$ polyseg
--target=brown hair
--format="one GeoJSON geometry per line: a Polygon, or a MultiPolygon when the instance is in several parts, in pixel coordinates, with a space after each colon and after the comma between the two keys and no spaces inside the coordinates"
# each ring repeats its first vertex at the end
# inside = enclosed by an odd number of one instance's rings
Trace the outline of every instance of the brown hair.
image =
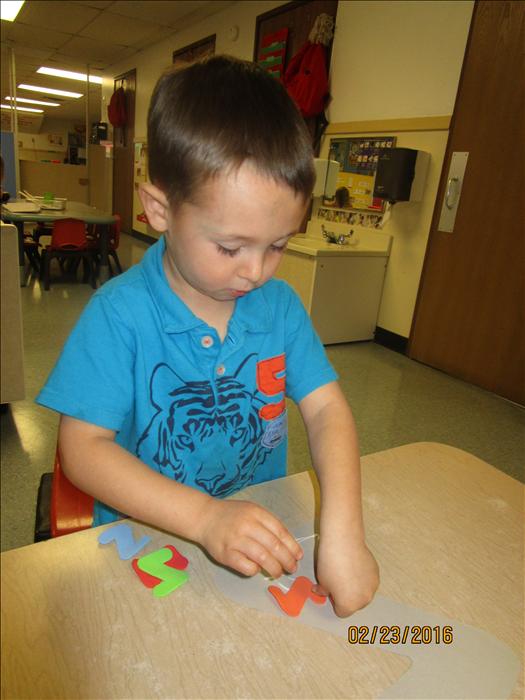
{"type": "Polygon", "coordinates": [[[311,195],[315,179],[311,141],[302,116],[282,85],[278,81],[255,64],[226,56],[215,56],[185,68],[169,71],[160,78],[153,92],[148,115],[148,156],[150,181],[164,191],[172,205],[195,198],[197,190],[209,179],[219,174],[235,171],[246,161],[251,162],[259,172],[287,185],[306,199],[311,195]]]}

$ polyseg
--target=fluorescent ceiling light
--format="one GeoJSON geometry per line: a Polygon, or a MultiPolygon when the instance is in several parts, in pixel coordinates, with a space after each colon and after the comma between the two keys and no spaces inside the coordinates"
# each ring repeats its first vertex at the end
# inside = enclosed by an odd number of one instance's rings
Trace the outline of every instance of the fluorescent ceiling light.
{"type": "Polygon", "coordinates": [[[3,109],[7,109],[11,110],[14,109],[17,111],[29,112],[36,113],[43,113],[42,109],[29,108],[25,107],[21,107],[9,105],[4,105],[3,103],[0,107],[3,109]]]}
{"type": "Polygon", "coordinates": [[[25,98],[19,98],[21,97],[12,98],[11,96],[7,96],[4,98],[8,101],[14,101],[22,103],[30,104],[34,104],[47,106],[56,107],[61,106],[60,103],[36,100],[25,98]]]}
{"type": "Polygon", "coordinates": [[[54,95],[67,97],[78,98],[83,97],[83,93],[79,93],[38,86],[26,84],[20,84],[17,88],[21,89],[33,91],[50,94],[54,95]]]}
{"type": "Polygon", "coordinates": [[[0,16],[2,20],[9,21],[14,21],[23,5],[25,0],[1,0],[0,5],[0,16]]]}
{"type": "MultiPolygon", "coordinates": [[[[87,78],[87,74],[65,70],[58,69],[47,67],[41,67],[35,72],[42,74],[63,78],[86,82],[87,78]]],[[[89,75],[89,82],[92,83],[102,84],[103,80],[102,77],[95,75],[89,75]]]]}

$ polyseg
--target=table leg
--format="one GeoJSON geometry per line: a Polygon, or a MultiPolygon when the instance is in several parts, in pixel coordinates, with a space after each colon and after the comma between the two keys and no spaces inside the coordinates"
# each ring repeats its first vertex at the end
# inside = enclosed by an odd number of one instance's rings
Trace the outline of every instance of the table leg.
{"type": "Polygon", "coordinates": [[[102,224],[97,224],[100,228],[100,258],[99,281],[102,284],[110,278],[109,269],[108,254],[110,230],[110,225],[102,224]]]}
{"type": "Polygon", "coordinates": [[[19,262],[20,287],[26,286],[27,281],[25,271],[24,244],[24,222],[16,222],[15,224],[17,229],[18,235],[19,262]]]}

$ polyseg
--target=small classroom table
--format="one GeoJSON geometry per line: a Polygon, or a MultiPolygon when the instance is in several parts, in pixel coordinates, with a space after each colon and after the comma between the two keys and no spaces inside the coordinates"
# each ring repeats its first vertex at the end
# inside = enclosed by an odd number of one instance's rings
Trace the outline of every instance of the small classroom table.
{"type": "MultiPolygon", "coordinates": [[[[6,699],[147,698],[369,698],[378,696],[411,666],[404,657],[390,653],[388,648],[355,647],[343,638],[301,624],[295,619],[261,612],[234,602],[216,589],[213,572],[216,567],[197,546],[128,519],[137,537],[146,533],[153,539],[147,550],[171,543],[190,560],[190,580],[166,597],[156,598],[138,579],[129,562],[120,559],[113,544],[100,545],[97,540],[102,527],[2,553],[2,697],[6,699]]],[[[481,629],[497,638],[523,659],[523,485],[467,452],[436,443],[416,443],[366,456],[362,459],[364,509],[368,543],[381,565],[381,594],[481,629]]],[[[318,487],[314,473],[309,471],[251,487],[234,497],[256,501],[279,515],[290,529],[318,517],[318,487]]],[[[523,698],[523,686],[518,679],[510,697],[523,698]]]]}
{"type": "MultiPolygon", "coordinates": [[[[110,225],[117,220],[114,215],[83,203],[68,200],[64,210],[46,210],[42,209],[38,212],[28,212],[12,213],[2,206],[2,220],[8,223],[12,223],[17,227],[19,242],[19,258],[21,286],[25,286],[25,278],[24,247],[23,243],[24,235],[24,223],[34,223],[38,222],[51,223],[58,220],[72,218],[81,220],[88,224],[100,224],[100,257],[101,255],[99,278],[102,283],[109,278],[109,270],[108,253],[110,225]]],[[[15,199],[10,202],[24,201],[15,199]]]]}

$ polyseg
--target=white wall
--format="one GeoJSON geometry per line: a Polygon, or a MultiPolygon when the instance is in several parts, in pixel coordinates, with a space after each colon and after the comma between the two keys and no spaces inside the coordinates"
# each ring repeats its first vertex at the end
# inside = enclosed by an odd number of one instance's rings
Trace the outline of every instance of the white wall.
{"type": "MultiPolygon", "coordinates": [[[[340,0],[331,61],[331,92],[333,99],[326,113],[331,123],[444,115],[452,115],[474,2],[471,0],[340,0]]],[[[429,151],[432,158],[424,201],[420,204],[398,204],[385,231],[393,236],[394,241],[378,324],[382,327],[405,337],[409,334],[448,133],[444,131],[392,133],[385,135],[398,135],[398,145],[429,151]]],[[[254,1],[239,2],[115,66],[105,77],[101,121],[107,121],[107,104],[113,89],[113,78],[133,68],[137,69],[136,116],[135,133],[137,138],[145,138],[148,105],[153,88],[162,71],[170,67],[173,51],[215,33],[217,53],[228,53],[243,59],[252,59],[256,16],[285,3],[254,1]],[[229,40],[228,30],[234,24],[241,29],[236,43],[229,40]]],[[[327,152],[329,136],[323,142],[323,152],[327,152]]]]}
{"type": "MultiPolygon", "coordinates": [[[[326,115],[330,122],[335,123],[449,115],[453,112],[473,8],[474,0],[373,0],[340,0],[331,61],[331,93],[333,97],[326,115]]],[[[398,132],[386,129],[376,133],[372,127],[366,132],[349,132],[345,135],[396,135],[398,146],[418,149],[431,153],[431,159],[424,197],[422,203],[399,203],[394,206],[392,217],[383,231],[393,236],[393,243],[378,320],[378,326],[405,337],[409,336],[448,135],[447,131],[398,132]]],[[[327,155],[330,136],[323,139],[322,153],[327,155]]]]}
{"type": "Polygon", "coordinates": [[[154,46],[135,55],[125,61],[111,67],[111,74],[104,76],[101,121],[107,121],[107,105],[113,91],[113,78],[134,68],[137,72],[136,93],[136,111],[135,132],[136,138],[145,138],[147,130],[147,112],[151,94],[158,79],[162,73],[172,65],[172,55],[173,51],[216,33],[216,54],[225,53],[241,58],[251,60],[253,56],[253,45],[255,33],[255,17],[285,3],[274,1],[251,0],[237,3],[173,35],[154,46]],[[238,26],[240,31],[237,40],[233,42],[228,38],[228,30],[234,25],[238,26]]]}
{"type": "Polygon", "coordinates": [[[327,111],[329,122],[335,122],[452,114],[474,4],[473,0],[340,0],[338,10],[331,65],[331,92],[333,99],[327,111]]]}

